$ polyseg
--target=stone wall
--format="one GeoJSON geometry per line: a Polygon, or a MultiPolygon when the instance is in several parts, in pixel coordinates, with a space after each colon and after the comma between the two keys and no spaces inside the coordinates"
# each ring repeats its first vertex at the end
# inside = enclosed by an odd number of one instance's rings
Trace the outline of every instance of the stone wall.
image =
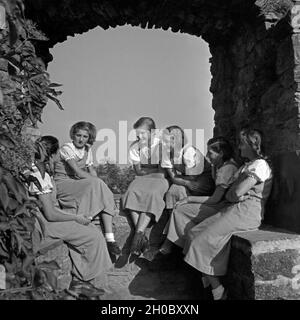
{"type": "Polygon", "coordinates": [[[294,66],[292,44],[287,23],[283,21],[271,30],[266,30],[264,21],[244,21],[232,35],[232,39],[224,45],[210,44],[212,59],[211,72],[213,76],[210,90],[213,94],[212,106],[215,111],[215,128],[214,133],[224,135],[231,138],[234,143],[236,134],[241,127],[248,124],[262,130],[265,136],[265,147],[268,154],[275,154],[289,150],[294,150],[297,146],[297,117],[298,109],[295,105],[294,98],[295,93],[293,71],[294,66]]]}

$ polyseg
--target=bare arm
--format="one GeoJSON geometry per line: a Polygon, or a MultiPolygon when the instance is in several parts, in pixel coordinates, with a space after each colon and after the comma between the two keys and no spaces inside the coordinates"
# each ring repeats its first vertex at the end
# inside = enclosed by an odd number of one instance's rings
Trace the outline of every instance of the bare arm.
{"type": "Polygon", "coordinates": [[[60,222],[73,221],[77,222],[81,224],[87,224],[91,221],[90,220],[84,217],[79,216],[65,213],[61,210],[57,208],[56,209],[53,205],[50,192],[46,194],[42,194],[38,196],[40,201],[42,202],[43,208],[43,212],[46,219],[50,222],[60,222]]]}
{"type": "Polygon", "coordinates": [[[75,160],[73,159],[71,159],[66,161],[69,166],[71,167],[74,172],[74,173],[77,177],[81,179],[86,178],[90,178],[92,175],[90,173],[79,168],[75,160]]]}
{"type": "Polygon", "coordinates": [[[256,179],[252,177],[246,176],[246,177],[237,183],[233,184],[226,194],[226,199],[231,202],[239,202],[244,195],[257,183],[257,180],[256,179]]]}
{"type": "Polygon", "coordinates": [[[93,165],[91,165],[87,168],[88,170],[88,171],[90,174],[91,175],[95,177],[97,177],[97,173],[93,165]]]}
{"type": "Polygon", "coordinates": [[[173,184],[179,185],[187,187],[189,182],[189,181],[182,178],[179,177],[181,176],[176,175],[176,171],[172,168],[166,168],[167,173],[171,180],[173,184]]]}

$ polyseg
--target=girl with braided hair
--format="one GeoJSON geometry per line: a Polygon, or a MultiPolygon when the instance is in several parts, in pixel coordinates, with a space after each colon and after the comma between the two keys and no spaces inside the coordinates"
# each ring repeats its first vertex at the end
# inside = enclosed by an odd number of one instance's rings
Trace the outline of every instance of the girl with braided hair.
{"type": "Polygon", "coordinates": [[[248,160],[237,172],[235,181],[226,193],[226,199],[229,205],[222,209],[216,214],[197,225],[190,230],[187,235],[187,240],[184,247],[185,261],[192,266],[201,272],[203,276],[202,280],[205,288],[211,286],[214,300],[226,299],[226,292],[220,281],[220,276],[226,275],[230,249],[230,240],[232,235],[238,232],[258,229],[264,216],[264,209],[266,201],[270,195],[272,183],[272,170],[266,159],[263,152],[262,139],[262,135],[258,130],[248,129],[244,129],[240,131],[240,138],[239,149],[243,158],[248,160]]]}

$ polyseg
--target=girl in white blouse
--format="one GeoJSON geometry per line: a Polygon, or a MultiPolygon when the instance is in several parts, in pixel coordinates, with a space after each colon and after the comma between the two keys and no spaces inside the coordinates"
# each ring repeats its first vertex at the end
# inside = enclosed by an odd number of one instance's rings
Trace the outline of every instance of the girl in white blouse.
{"type": "Polygon", "coordinates": [[[103,222],[105,239],[106,239],[109,252],[114,255],[119,255],[121,251],[115,240],[112,225],[112,219],[116,212],[113,194],[106,184],[98,177],[93,165],[93,160],[91,147],[95,140],[96,136],[96,129],[94,125],[88,122],[81,121],[74,124],[70,130],[70,137],[72,141],[63,145],[59,151],[59,156],[54,168],[55,173],[54,178],[57,189],[57,196],[59,203],[63,209],[71,213],[88,217],[93,218],[99,214],[103,222]]]}
{"type": "Polygon", "coordinates": [[[165,173],[161,166],[161,148],[160,139],[157,133],[154,121],[148,117],[142,117],[133,125],[136,131],[137,139],[131,146],[129,150],[129,160],[136,172],[136,176],[129,186],[122,198],[123,208],[127,210],[133,222],[135,229],[134,237],[131,244],[130,251],[132,254],[139,255],[149,247],[148,239],[144,233],[151,220],[158,221],[165,207],[164,196],[169,187],[168,181],[165,178],[165,173]]]}

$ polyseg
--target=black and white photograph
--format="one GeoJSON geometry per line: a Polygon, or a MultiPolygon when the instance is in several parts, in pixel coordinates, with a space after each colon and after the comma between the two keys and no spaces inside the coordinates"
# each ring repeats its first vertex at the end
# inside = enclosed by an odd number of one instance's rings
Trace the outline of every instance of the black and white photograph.
{"type": "MultiPolygon", "coordinates": [[[[89,319],[100,317],[130,318],[173,315],[198,318],[205,307],[211,312],[237,301],[300,300],[300,1],[292,0],[0,0],[0,307],[15,308],[8,301],[31,300],[24,305],[29,312],[33,302],[74,300],[75,309],[65,302],[75,315],[87,307],[89,319]]],[[[54,314],[55,306],[48,313],[54,314]]]]}

